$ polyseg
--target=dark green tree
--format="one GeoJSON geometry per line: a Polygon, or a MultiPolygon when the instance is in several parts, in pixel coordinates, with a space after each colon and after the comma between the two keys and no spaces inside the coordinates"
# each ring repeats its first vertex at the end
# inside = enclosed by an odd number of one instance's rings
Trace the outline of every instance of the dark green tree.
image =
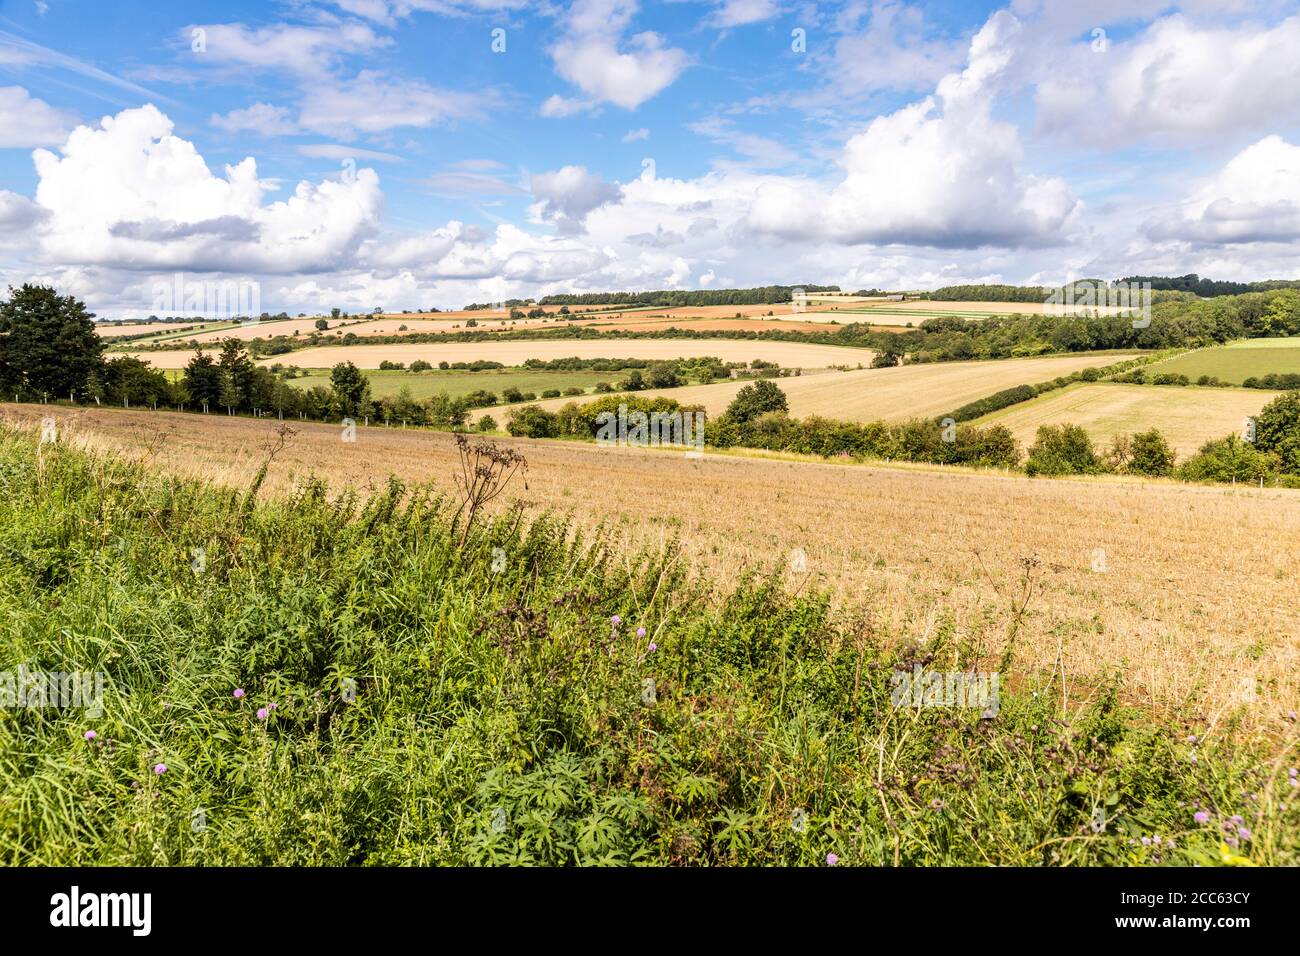
{"type": "Polygon", "coordinates": [[[140,406],[171,403],[176,391],[164,372],[153,368],[150,364],[132,356],[118,356],[105,364],[104,389],[105,397],[110,404],[140,406]]]}
{"type": "Polygon", "coordinates": [[[26,284],[17,289],[9,288],[9,300],[0,303],[0,383],[7,394],[16,392],[31,397],[88,397],[91,380],[98,373],[102,373],[104,342],[96,332],[92,314],[88,313],[83,303],[70,296],[59,296],[53,288],[26,284]]]}
{"type": "Polygon", "coordinates": [[[743,423],[769,412],[789,412],[787,395],[773,381],[764,379],[742,387],[725,412],[725,419],[737,423],[743,423]]]}
{"type": "Polygon", "coordinates": [[[221,404],[232,410],[250,407],[249,400],[255,366],[245,350],[244,345],[241,341],[232,337],[221,341],[221,354],[218,365],[223,378],[222,385],[221,404]]]}
{"type": "Polygon", "coordinates": [[[200,349],[196,349],[196,354],[187,365],[183,377],[185,388],[193,402],[201,406],[215,407],[221,404],[222,378],[221,371],[213,358],[200,349]]]}
{"type": "Polygon", "coordinates": [[[334,366],[331,371],[331,384],[338,397],[340,407],[344,415],[360,414],[364,406],[368,405],[370,389],[368,379],[352,362],[342,362],[334,366]]]}

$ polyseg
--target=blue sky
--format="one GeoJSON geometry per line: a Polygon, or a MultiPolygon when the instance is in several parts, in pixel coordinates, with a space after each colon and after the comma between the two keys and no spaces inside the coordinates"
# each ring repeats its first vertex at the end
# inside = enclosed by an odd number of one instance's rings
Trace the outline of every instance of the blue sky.
{"type": "Polygon", "coordinates": [[[84,297],[104,316],[148,312],[150,286],[162,275],[256,280],[270,310],[412,308],[562,291],[828,282],[848,287],[923,288],[963,281],[1055,281],[1073,276],[1196,271],[1219,278],[1299,277],[1300,247],[1300,20],[1292,3],[1100,1],[1014,0],[1009,4],[720,0],[637,3],[632,0],[340,0],[336,2],[107,4],[85,0],[3,0],[0,4],[0,281],[48,281],[84,297]]]}

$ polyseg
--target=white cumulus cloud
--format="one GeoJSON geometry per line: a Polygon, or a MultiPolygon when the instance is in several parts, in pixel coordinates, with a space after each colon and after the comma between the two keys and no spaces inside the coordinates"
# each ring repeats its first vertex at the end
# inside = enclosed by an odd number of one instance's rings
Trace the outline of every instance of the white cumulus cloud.
{"type": "Polygon", "coordinates": [[[1146,233],[1153,240],[1178,240],[1207,245],[1265,242],[1292,242],[1300,239],[1300,147],[1286,142],[1280,136],[1271,135],[1242,150],[1226,164],[1222,170],[1178,207],[1158,215],[1147,224],[1146,233]]]}
{"type": "MultiPolygon", "coordinates": [[[[588,98],[633,110],[672,84],[689,64],[689,57],[683,50],[666,45],[662,37],[652,32],[641,32],[625,38],[624,34],[637,11],[636,0],[576,0],[569,11],[566,34],[551,49],[557,73],[586,93],[588,98]]],[[[543,108],[543,115],[567,115],[562,111],[571,102],[553,96],[543,108]]]]}
{"type": "Polygon", "coordinates": [[[361,169],[352,177],[318,183],[300,182],[288,200],[263,203],[268,186],[257,178],[256,161],[250,157],[225,168],[225,177],[214,176],[192,143],[173,135],[173,123],[153,105],[105,117],[98,126],[78,126],[58,153],[41,148],[33,156],[39,181],[35,198],[45,217],[40,229],[40,254],[45,260],[65,265],[99,265],[138,270],[152,268],[271,273],[325,270],[341,266],[359,241],[377,225],[383,198],[373,169],[361,169]]]}
{"type": "Polygon", "coordinates": [[[76,121],[74,117],[51,106],[42,100],[31,97],[25,88],[18,86],[0,87],[0,148],[26,148],[49,145],[61,142],[76,121]]]}

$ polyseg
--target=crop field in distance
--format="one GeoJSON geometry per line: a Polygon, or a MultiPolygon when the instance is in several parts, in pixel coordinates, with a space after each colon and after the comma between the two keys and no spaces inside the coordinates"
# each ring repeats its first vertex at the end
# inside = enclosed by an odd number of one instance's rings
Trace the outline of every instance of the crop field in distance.
{"type": "MultiPolygon", "coordinates": [[[[409,364],[418,358],[436,364],[440,362],[498,361],[507,366],[517,366],[530,359],[546,360],[576,356],[582,358],[638,358],[662,360],[713,355],[724,362],[761,360],[775,362],[784,367],[816,368],[843,365],[869,365],[875,353],[866,349],[790,342],[719,339],[609,339],[596,340],[506,341],[317,346],[262,360],[264,364],[292,364],[305,368],[326,368],[347,360],[364,369],[377,369],[382,360],[409,364]]],[[[160,369],[184,368],[192,356],[187,350],[133,353],[160,369]]]]}
{"type": "Polygon", "coordinates": [[[1300,374],[1300,339],[1279,338],[1275,339],[1250,339],[1233,342],[1223,346],[1202,349],[1176,356],[1149,368],[1150,373],[1173,373],[1184,374],[1194,381],[1200,376],[1207,375],[1232,384],[1239,384],[1248,378],[1275,373],[1300,374]]]}
{"type": "Polygon", "coordinates": [[[1070,423],[1083,427],[1103,451],[1112,436],[1157,428],[1182,458],[1195,452],[1206,442],[1242,432],[1245,418],[1256,415],[1278,393],[1265,390],[1136,385],[1104,382],[1074,384],[977,419],[977,425],[1000,424],[1010,428],[1020,442],[1028,447],[1040,426],[1070,423]]]}
{"type": "MultiPolygon", "coordinates": [[[[376,398],[397,395],[403,387],[409,388],[413,398],[419,400],[444,392],[454,398],[479,390],[486,390],[498,394],[508,387],[539,394],[544,390],[577,387],[589,391],[599,382],[616,382],[627,375],[627,371],[555,371],[520,368],[473,372],[465,370],[436,370],[413,373],[405,371],[371,370],[365,372],[371,386],[371,394],[376,398]]],[[[313,369],[304,375],[288,380],[294,387],[309,388],[316,386],[329,387],[330,375],[329,369],[313,369]]]]}
{"type": "MultiPolygon", "coordinates": [[[[1088,368],[1117,363],[1130,353],[1095,353],[994,361],[935,363],[823,373],[778,379],[779,386],[788,398],[792,417],[813,415],[858,422],[939,416],[973,400],[1010,387],[1041,382],[1088,368]]],[[[710,415],[720,415],[747,381],[735,380],[710,384],[637,392],[643,396],[668,396],[684,404],[701,404],[710,415]]],[[[575,399],[552,399],[537,403],[552,411],[575,399]]]]}

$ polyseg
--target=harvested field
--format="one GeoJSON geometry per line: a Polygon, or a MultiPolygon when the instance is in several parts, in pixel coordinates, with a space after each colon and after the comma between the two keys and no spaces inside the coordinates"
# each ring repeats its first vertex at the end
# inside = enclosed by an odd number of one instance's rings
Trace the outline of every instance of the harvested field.
{"type": "Polygon", "coordinates": [[[1112,436],[1158,428],[1182,458],[1195,453],[1205,442],[1241,432],[1245,418],[1256,414],[1278,393],[1263,390],[1131,385],[1112,383],[1076,384],[983,417],[977,424],[1005,424],[1027,448],[1040,425],[1075,424],[1087,429],[1096,444],[1104,449],[1112,436]]]}
{"type": "Polygon", "coordinates": [[[831,323],[804,321],[796,317],[786,316],[779,319],[682,319],[648,318],[644,320],[608,322],[593,320],[588,324],[606,331],[655,331],[670,328],[697,331],[764,331],[781,330],[801,332],[835,331],[839,326],[831,323]]]}
{"type": "MultiPolygon", "coordinates": [[[[875,353],[865,349],[775,341],[759,341],[720,339],[609,339],[593,340],[526,340],[378,345],[318,346],[263,360],[267,365],[276,362],[306,368],[328,367],[349,360],[361,368],[376,369],[381,361],[409,363],[415,360],[461,362],[492,360],[514,367],[531,358],[545,360],[575,356],[583,358],[641,358],[661,360],[712,355],[724,361],[772,360],[786,367],[818,368],[833,365],[868,365],[875,353]]],[[[139,357],[162,369],[185,367],[191,354],[182,350],[137,353],[139,357]]]]}
{"type": "MultiPolygon", "coordinates": [[[[778,379],[777,384],[788,396],[792,417],[814,415],[856,422],[938,416],[971,401],[1016,385],[1037,383],[1087,368],[1108,365],[1123,359],[1115,353],[1087,353],[1064,356],[991,361],[939,363],[825,373],[778,379]]],[[[711,415],[721,414],[747,381],[735,380],[714,384],[637,392],[643,396],[668,396],[684,404],[702,404],[711,415]]],[[[551,411],[574,399],[569,398],[536,403],[551,411]]]]}
{"type": "MultiPolygon", "coordinates": [[[[437,370],[415,373],[404,371],[366,371],[373,398],[396,396],[404,388],[409,388],[413,399],[422,400],[443,392],[455,398],[479,390],[487,390],[499,395],[505,388],[514,387],[524,392],[540,393],[545,390],[575,387],[590,390],[599,382],[615,382],[628,372],[580,370],[572,371],[518,369],[503,369],[474,372],[463,370],[437,370]]],[[[320,369],[290,380],[289,384],[298,388],[329,387],[331,382],[329,370],[320,369]]]]}
{"type": "MultiPolygon", "coordinates": [[[[1223,728],[1235,713],[1249,730],[1289,733],[1284,714],[1300,706],[1300,609],[1279,598],[1300,584],[1300,492],[1117,480],[1057,481],[939,468],[855,466],[717,455],[691,461],[676,453],[599,447],[593,444],[506,440],[529,458],[528,490],[513,489],[536,508],[570,511],[581,528],[604,524],[625,541],[657,545],[677,538],[698,567],[732,583],[747,569],[788,569],[792,548],[806,551],[808,576],[781,571],[791,586],[824,588],[843,606],[870,608],[876,635],[887,641],[926,640],[941,631],[996,656],[1005,644],[1007,605],[1027,574],[1035,589],[1010,675],[1057,672],[1066,675],[1066,706],[1078,703],[1098,674],[1119,669],[1132,701],[1164,715],[1189,704],[1199,733],[1223,728]],[[1097,550],[1105,551],[1104,572],[1092,571],[1097,550]]],[[[273,422],[228,417],[7,405],[1,414],[34,430],[47,414],[59,418],[65,435],[88,445],[120,449],[174,472],[245,487],[257,469],[273,422]]],[[[298,432],[273,466],[263,494],[287,491],[296,479],[312,473],[365,489],[381,487],[388,473],[450,491],[456,456],[451,434],[362,427],[354,444],[341,442],[338,427],[295,422],[298,432]]]]}

